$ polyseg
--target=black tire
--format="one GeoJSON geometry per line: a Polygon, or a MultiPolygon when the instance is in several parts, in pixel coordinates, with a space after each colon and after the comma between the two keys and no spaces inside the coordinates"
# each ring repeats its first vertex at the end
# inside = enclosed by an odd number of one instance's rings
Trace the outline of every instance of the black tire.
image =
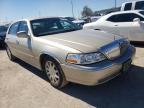
{"type": "Polygon", "coordinates": [[[16,57],[12,55],[10,48],[6,45],[5,48],[6,46],[6,51],[8,56],[11,61],[13,61],[17,58],[16,57]]]}
{"type": "MultiPolygon", "coordinates": [[[[62,88],[63,87],[68,83],[65,78],[65,76],[61,68],[61,67],[57,61],[51,58],[47,57],[44,59],[43,68],[44,66],[44,70],[48,78],[48,80],[52,86],[58,89],[62,88]],[[52,63],[54,68],[52,69],[49,68],[48,65],[50,63],[52,63]],[[58,77],[56,79],[56,76],[54,81],[54,78],[51,77],[56,75],[58,77]],[[53,74],[54,73],[55,75],[51,75],[50,77],[50,73],[53,74]],[[56,73],[53,72],[52,71],[56,71],[56,73]],[[51,72],[48,70],[52,70],[51,72]],[[56,80],[58,81],[55,81],[56,80]]],[[[52,65],[51,66],[52,68],[52,65]]]]}
{"type": "Polygon", "coordinates": [[[3,48],[5,48],[5,43],[1,42],[3,43],[0,43],[0,47],[3,48]]]}

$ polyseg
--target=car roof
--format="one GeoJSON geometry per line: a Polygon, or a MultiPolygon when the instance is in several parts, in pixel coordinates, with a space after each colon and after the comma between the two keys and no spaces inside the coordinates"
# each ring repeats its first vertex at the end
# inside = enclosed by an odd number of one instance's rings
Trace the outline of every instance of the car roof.
{"type": "Polygon", "coordinates": [[[12,22],[11,23],[9,26],[13,25],[13,24],[18,22],[23,21],[29,22],[33,20],[45,19],[50,18],[58,18],[63,19],[60,17],[36,17],[34,18],[29,18],[16,20],[12,22]]]}
{"type": "Polygon", "coordinates": [[[54,18],[58,18],[61,19],[63,17],[39,17],[37,18],[30,18],[28,19],[29,21],[42,19],[54,18]]]}
{"type": "Polygon", "coordinates": [[[119,14],[126,13],[137,13],[141,11],[144,11],[144,10],[131,10],[127,11],[121,11],[110,13],[109,15],[119,14]]]}
{"type": "Polygon", "coordinates": [[[140,11],[144,11],[144,10],[132,10],[128,11],[123,11],[113,12],[106,15],[99,19],[99,20],[106,19],[111,16],[114,15],[127,13],[139,13],[140,11]]]}
{"type": "Polygon", "coordinates": [[[36,18],[31,18],[21,19],[11,22],[14,23],[21,21],[29,21],[42,19],[52,18],[56,18],[63,19],[60,17],[34,17],[36,18]]]}
{"type": "Polygon", "coordinates": [[[136,2],[143,1],[144,1],[144,0],[136,0],[132,1],[128,1],[123,3],[123,4],[136,2]]]}

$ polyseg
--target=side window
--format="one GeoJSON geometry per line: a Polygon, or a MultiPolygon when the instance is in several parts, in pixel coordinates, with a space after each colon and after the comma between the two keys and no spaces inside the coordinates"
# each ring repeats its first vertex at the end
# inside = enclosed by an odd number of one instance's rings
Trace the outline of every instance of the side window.
{"type": "Polygon", "coordinates": [[[143,18],[140,16],[134,13],[128,13],[130,14],[125,14],[125,18],[126,22],[133,22],[134,17],[135,18],[138,18],[142,21],[144,21],[144,18],[143,18]]]}
{"type": "Polygon", "coordinates": [[[144,21],[144,18],[143,18],[140,16],[136,14],[132,13],[128,13],[126,14],[122,14],[111,16],[111,17],[107,19],[107,21],[116,22],[133,22],[133,19],[136,18],[140,18],[141,21],[144,21]]]}
{"type": "Polygon", "coordinates": [[[144,21],[144,18],[136,14],[135,15],[133,18],[134,19],[135,18],[139,18],[141,20],[139,21],[144,21]]]}
{"type": "Polygon", "coordinates": [[[8,34],[16,35],[17,34],[18,26],[19,26],[19,22],[15,23],[10,27],[10,28],[8,32],[8,34]]]}
{"type": "Polygon", "coordinates": [[[106,20],[108,21],[113,22],[120,22],[118,21],[120,18],[122,16],[118,15],[114,15],[110,17],[106,20]],[[119,19],[117,19],[118,17],[119,19]]]}
{"type": "Polygon", "coordinates": [[[124,8],[125,12],[127,10],[131,10],[132,4],[133,3],[126,3],[124,8]]]}
{"type": "Polygon", "coordinates": [[[143,9],[144,11],[144,1],[138,1],[140,2],[136,2],[135,9],[143,9]]]}
{"type": "Polygon", "coordinates": [[[25,21],[21,21],[20,24],[18,32],[19,31],[24,31],[28,33],[28,27],[26,22],[25,21]]]}

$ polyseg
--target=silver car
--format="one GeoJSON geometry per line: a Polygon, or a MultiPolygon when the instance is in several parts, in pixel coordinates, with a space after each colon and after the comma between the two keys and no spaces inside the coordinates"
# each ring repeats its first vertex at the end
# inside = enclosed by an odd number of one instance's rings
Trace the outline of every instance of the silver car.
{"type": "Polygon", "coordinates": [[[112,34],[107,33],[107,32],[91,30],[82,30],[71,22],[55,17],[50,18],[27,19],[15,22],[10,26],[6,35],[6,40],[5,38],[6,45],[6,49],[9,59],[13,61],[16,58],[18,58],[45,72],[46,72],[47,76],[49,80],[50,84],[56,88],[60,88],[67,84],[68,82],[72,82],[87,85],[95,85],[103,83],[119,75],[119,74],[128,70],[135,54],[135,48],[125,39],[119,36],[116,36],[112,34]]]}

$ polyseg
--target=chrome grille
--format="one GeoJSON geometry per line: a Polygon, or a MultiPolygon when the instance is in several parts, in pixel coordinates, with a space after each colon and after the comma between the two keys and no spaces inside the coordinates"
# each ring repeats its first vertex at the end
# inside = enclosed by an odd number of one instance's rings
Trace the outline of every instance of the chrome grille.
{"type": "Polygon", "coordinates": [[[126,41],[122,41],[121,43],[120,41],[120,52],[122,56],[123,54],[127,49],[129,44],[130,43],[126,41]]]}
{"type": "Polygon", "coordinates": [[[101,51],[104,55],[105,53],[105,55],[108,59],[112,60],[119,57],[120,56],[127,50],[129,42],[128,44],[128,42],[123,40],[123,39],[119,40],[118,40],[111,43],[101,48],[101,51]]]}
{"type": "Polygon", "coordinates": [[[106,55],[104,56],[107,56],[108,59],[112,60],[120,56],[121,52],[120,51],[120,47],[118,42],[116,41],[114,41],[114,42],[107,45],[101,48],[102,53],[106,55]]]}

